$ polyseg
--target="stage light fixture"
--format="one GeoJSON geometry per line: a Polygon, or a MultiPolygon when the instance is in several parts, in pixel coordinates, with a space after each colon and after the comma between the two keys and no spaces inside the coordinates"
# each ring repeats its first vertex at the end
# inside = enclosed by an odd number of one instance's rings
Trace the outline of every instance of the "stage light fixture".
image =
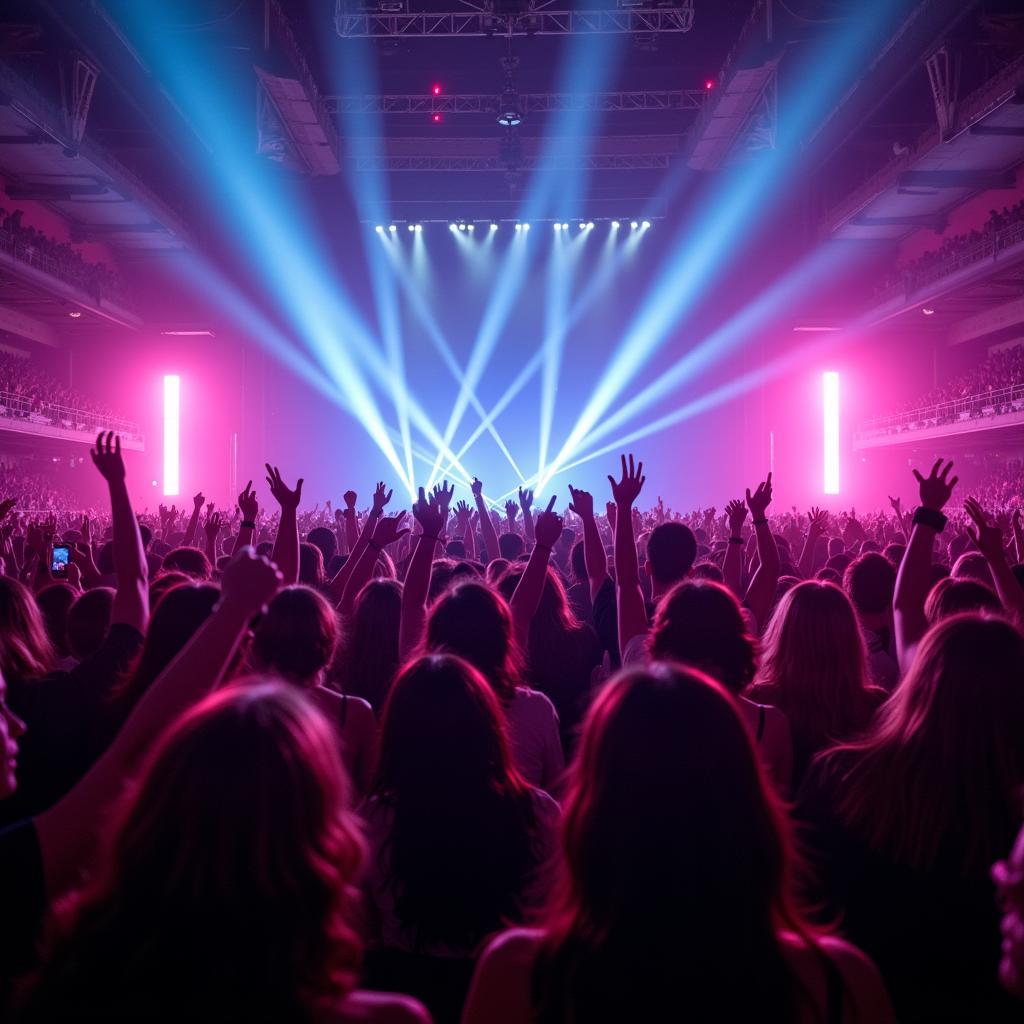
{"type": "Polygon", "coordinates": [[[561,228],[564,232],[565,231],[569,230],[569,226],[568,223],[563,223],[561,224],[561,228]]]}
{"type": "Polygon", "coordinates": [[[651,222],[648,220],[644,220],[641,225],[644,230],[649,229],[651,226],[651,222]]]}
{"type": "Polygon", "coordinates": [[[594,222],[587,222],[586,226],[587,230],[591,230],[595,227],[594,222]]]}
{"type": "Polygon", "coordinates": [[[467,226],[467,230],[471,232],[475,230],[475,225],[471,223],[467,226]]]}
{"type": "Polygon", "coordinates": [[[393,224],[391,224],[388,229],[390,233],[396,233],[397,231],[397,226],[393,224]]]}
{"type": "Polygon", "coordinates": [[[464,223],[459,223],[458,228],[459,231],[466,231],[466,224],[464,223]]]}
{"type": "Polygon", "coordinates": [[[384,230],[382,225],[377,225],[375,229],[376,233],[381,234],[384,230]]]}
{"type": "Polygon", "coordinates": [[[522,229],[522,224],[518,223],[514,226],[516,231],[521,231],[522,229]]]}
{"type": "Polygon", "coordinates": [[[438,124],[442,123],[443,119],[441,113],[435,112],[432,116],[433,123],[438,124]]]}
{"type": "Polygon", "coordinates": [[[639,227],[639,223],[635,220],[631,222],[631,229],[635,230],[639,227]]]}
{"type": "Polygon", "coordinates": [[[529,231],[530,229],[530,224],[528,223],[524,223],[523,226],[523,230],[525,231],[529,231]]]}
{"type": "Polygon", "coordinates": [[[422,225],[418,223],[415,226],[415,231],[418,232],[422,232],[422,225]]]}
{"type": "Polygon", "coordinates": [[[498,230],[498,224],[492,222],[490,225],[490,230],[493,232],[498,230]]]}
{"type": "Polygon", "coordinates": [[[439,96],[443,90],[439,84],[434,84],[432,91],[434,96],[439,96]]]}
{"type": "Polygon", "coordinates": [[[611,227],[614,229],[618,229],[620,226],[620,222],[617,220],[613,220],[611,223],[611,227]]]}
{"type": "Polygon", "coordinates": [[[407,229],[410,233],[415,231],[415,225],[411,224],[409,224],[407,228],[407,229]]]}
{"type": "Polygon", "coordinates": [[[705,80],[704,85],[705,91],[710,91],[714,89],[715,85],[714,80],[709,78],[705,80]]]}
{"type": "Polygon", "coordinates": [[[586,223],[584,222],[580,222],[579,227],[580,231],[582,231],[586,229],[586,223]]]}
{"type": "Polygon", "coordinates": [[[82,315],[81,311],[77,310],[69,311],[68,316],[72,318],[77,319],[81,317],[82,315]]]}
{"type": "Polygon", "coordinates": [[[561,231],[563,226],[559,223],[554,223],[553,227],[555,231],[561,231]]]}
{"type": "Polygon", "coordinates": [[[935,312],[934,308],[928,307],[923,307],[921,311],[923,315],[928,316],[932,316],[935,312]]]}
{"type": "Polygon", "coordinates": [[[454,223],[450,223],[449,226],[450,231],[454,232],[457,231],[457,225],[454,223]]]}

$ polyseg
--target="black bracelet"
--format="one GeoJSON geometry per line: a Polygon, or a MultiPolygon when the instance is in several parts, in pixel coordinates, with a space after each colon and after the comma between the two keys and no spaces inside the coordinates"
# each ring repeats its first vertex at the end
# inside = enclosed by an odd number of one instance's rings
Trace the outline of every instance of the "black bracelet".
{"type": "Polygon", "coordinates": [[[247,520],[243,520],[241,523],[241,528],[248,529],[255,529],[256,525],[255,521],[247,520]]]}
{"type": "Polygon", "coordinates": [[[921,525],[926,526],[932,529],[937,533],[941,533],[945,527],[948,518],[940,511],[921,506],[915,510],[912,521],[914,525],[921,525]]]}
{"type": "Polygon", "coordinates": [[[765,518],[757,520],[752,520],[752,525],[755,526],[767,525],[769,521],[765,518]]]}
{"type": "Polygon", "coordinates": [[[745,542],[742,537],[729,537],[729,544],[734,544],[743,545],[745,542]]]}

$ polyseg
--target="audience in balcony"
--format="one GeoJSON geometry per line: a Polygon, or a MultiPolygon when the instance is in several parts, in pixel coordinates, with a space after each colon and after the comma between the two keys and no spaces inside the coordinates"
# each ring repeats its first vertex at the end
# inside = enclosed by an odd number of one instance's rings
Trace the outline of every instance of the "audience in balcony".
{"type": "Polygon", "coordinates": [[[889,292],[897,289],[908,292],[929,280],[935,279],[947,271],[937,269],[949,265],[948,270],[958,269],[953,265],[958,261],[974,262],[970,254],[979,249],[979,255],[989,255],[993,244],[998,248],[1002,242],[998,234],[1004,229],[1024,222],[1024,199],[1010,207],[1004,206],[1001,211],[993,208],[981,229],[943,238],[938,248],[924,253],[915,259],[898,265],[886,276],[879,288],[880,292],[889,292]]]}
{"type": "Polygon", "coordinates": [[[66,387],[50,374],[40,369],[27,358],[0,352],[0,417],[29,418],[67,429],[84,429],[93,433],[101,427],[117,427],[128,433],[131,425],[124,422],[123,418],[102,403],[97,402],[75,390],[66,387]]]}
{"type": "Polygon", "coordinates": [[[82,288],[97,299],[114,298],[123,302],[124,292],[117,274],[108,265],[88,261],[67,242],[60,242],[22,221],[24,212],[20,208],[10,212],[0,205],[0,244],[12,251],[17,258],[70,281],[82,288]]]}

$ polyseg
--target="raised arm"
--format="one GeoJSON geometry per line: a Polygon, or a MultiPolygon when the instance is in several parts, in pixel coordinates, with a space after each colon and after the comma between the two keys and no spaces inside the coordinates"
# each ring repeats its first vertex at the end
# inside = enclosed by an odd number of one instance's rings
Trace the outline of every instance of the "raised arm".
{"type": "Polygon", "coordinates": [[[534,544],[536,540],[532,510],[532,505],[534,497],[534,492],[530,490],[524,490],[521,486],[518,492],[519,502],[523,516],[524,529],[526,541],[528,546],[534,544]]]}
{"type": "Polygon", "coordinates": [[[265,463],[267,474],[266,480],[273,496],[280,506],[280,518],[273,553],[273,559],[280,571],[286,586],[297,583],[299,578],[299,538],[297,520],[297,507],[300,501],[303,479],[299,478],[293,491],[283,483],[279,469],[265,463]]]}
{"type": "Polygon", "coordinates": [[[469,506],[464,500],[460,500],[455,507],[456,520],[464,546],[466,559],[473,562],[476,558],[475,535],[472,524],[472,511],[469,506]]]}
{"type": "Polygon", "coordinates": [[[811,579],[814,573],[814,563],[815,553],[819,539],[824,535],[828,527],[828,511],[813,506],[808,514],[809,525],[807,534],[798,566],[802,579],[811,579]]]}
{"type": "MultiPolygon", "coordinates": [[[[373,502],[361,532],[350,549],[348,559],[335,576],[328,582],[328,589],[336,604],[341,602],[350,577],[355,571],[359,561],[371,541],[376,523],[393,496],[393,491],[389,489],[383,481],[378,481],[373,496],[373,502]]],[[[350,497],[354,503],[355,492],[346,492],[345,499],[347,503],[350,497]]],[[[351,510],[351,521],[355,522],[356,513],[354,507],[351,510]]]]}
{"type": "Polygon", "coordinates": [[[990,568],[997,593],[1006,610],[1018,626],[1024,625],[1024,591],[1009,565],[1006,556],[1002,532],[999,526],[991,523],[976,499],[968,498],[963,506],[975,525],[967,528],[968,533],[984,556],[990,568]]]}
{"type": "Polygon", "coordinates": [[[482,538],[485,549],[485,557],[481,560],[485,565],[499,557],[499,550],[497,533],[486,506],[482,492],[482,482],[474,478],[471,487],[478,513],[479,513],[482,538]]]}
{"type": "Polygon", "coordinates": [[[750,510],[756,538],[759,563],[747,589],[744,602],[754,616],[759,627],[763,629],[773,604],[777,588],[781,563],[777,545],[766,516],[767,509],[772,499],[772,473],[769,472],[765,481],[760,484],[752,495],[748,488],[746,492],[746,503],[750,510]]]}
{"type": "Polygon", "coordinates": [[[607,557],[594,512],[593,496],[588,492],[575,489],[570,484],[569,488],[571,500],[570,509],[580,517],[583,525],[584,559],[587,571],[591,603],[595,600],[598,592],[608,577],[607,557]]]}
{"type": "Polygon", "coordinates": [[[215,569],[218,560],[217,541],[220,533],[222,522],[222,518],[219,512],[214,511],[209,514],[206,522],[204,525],[204,532],[206,536],[206,553],[211,564],[215,569]]]}
{"type": "Polygon", "coordinates": [[[445,524],[445,515],[435,495],[426,496],[423,488],[419,488],[419,500],[414,504],[413,513],[422,530],[416,539],[416,545],[407,572],[402,592],[400,626],[400,660],[405,660],[412,655],[422,641],[426,616],[426,603],[428,595],[435,549],[445,524]]]}
{"type": "Polygon", "coordinates": [[[622,477],[618,482],[608,475],[616,507],[615,520],[614,562],[616,573],[616,585],[619,647],[620,655],[625,658],[627,645],[634,637],[646,635],[649,625],[643,595],[639,582],[639,566],[633,527],[633,505],[641,490],[645,479],[642,473],[643,462],[634,466],[634,458],[630,453],[628,464],[625,455],[621,455],[622,477]]]}
{"type": "Polygon", "coordinates": [[[111,432],[98,435],[96,449],[90,452],[93,463],[107,482],[110,495],[112,518],[113,556],[117,587],[112,607],[111,622],[129,624],[141,633],[145,631],[149,614],[148,583],[148,567],[137,520],[132,509],[125,480],[125,468],[120,449],[120,439],[111,432]]]}
{"type": "Polygon", "coordinates": [[[379,554],[387,547],[405,536],[410,531],[401,528],[407,512],[403,511],[392,517],[383,517],[377,520],[373,530],[373,535],[364,548],[353,571],[349,576],[338,609],[345,616],[351,615],[358,594],[370,579],[379,554]]]}
{"type": "Polygon", "coordinates": [[[1017,563],[1024,562],[1024,527],[1022,527],[1022,519],[1021,510],[1018,508],[1014,510],[1011,520],[1014,540],[1015,551],[1015,555],[1017,563]]]}
{"type": "Polygon", "coordinates": [[[258,502],[250,480],[243,491],[238,495],[238,508],[242,517],[232,554],[236,555],[245,547],[253,544],[255,537],[256,523],[259,512],[258,502]]]}
{"type": "Polygon", "coordinates": [[[205,501],[204,495],[200,492],[193,497],[194,505],[192,514],[187,526],[184,538],[182,544],[187,547],[195,545],[197,537],[201,510],[205,501]]]}
{"type": "Polygon", "coordinates": [[[912,662],[918,643],[928,628],[924,607],[931,584],[932,553],[936,536],[945,526],[946,518],[941,511],[949,499],[958,478],[947,479],[954,463],[948,461],[944,468],[940,459],[935,462],[929,476],[925,479],[915,468],[914,475],[920,487],[920,506],[914,514],[912,529],[905,554],[898,570],[893,601],[895,630],[898,660],[901,672],[905,673],[912,662]]]}
{"type": "Polygon", "coordinates": [[[507,529],[509,533],[515,534],[519,532],[517,528],[517,519],[519,511],[519,507],[516,501],[507,500],[505,506],[507,529]]]}
{"type": "Polygon", "coordinates": [[[525,570],[520,578],[510,602],[516,638],[521,650],[527,649],[531,624],[540,602],[546,580],[548,563],[554,543],[558,540],[562,529],[562,518],[552,511],[557,498],[553,494],[547,507],[538,517],[536,524],[536,541],[525,570]]]}
{"type": "Polygon", "coordinates": [[[359,533],[356,509],[357,493],[351,490],[344,492],[345,509],[342,514],[344,518],[346,549],[350,554],[354,552],[355,547],[359,539],[359,533]]]}
{"type": "Polygon", "coordinates": [[[35,819],[42,852],[48,894],[57,896],[76,880],[77,874],[91,854],[107,804],[118,796],[140,753],[146,750],[168,725],[215,687],[230,664],[252,618],[257,615],[280,585],[281,576],[266,558],[258,558],[250,547],[238,555],[224,572],[221,598],[214,611],[144,694],[106,752],[67,795],[35,819]]]}
{"type": "Polygon", "coordinates": [[[723,564],[723,574],[725,585],[731,590],[738,600],[742,600],[744,591],[742,583],[743,569],[743,545],[742,528],[747,515],[747,508],[742,500],[734,499],[726,505],[726,514],[730,534],[723,564]]]}

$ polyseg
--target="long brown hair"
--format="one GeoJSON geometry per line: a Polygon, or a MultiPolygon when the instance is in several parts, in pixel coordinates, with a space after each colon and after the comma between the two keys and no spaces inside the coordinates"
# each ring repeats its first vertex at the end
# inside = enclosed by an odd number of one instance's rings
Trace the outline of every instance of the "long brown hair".
{"type": "Polygon", "coordinates": [[[342,999],[356,984],[361,947],[353,926],[363,845],[355,818],[348,811],[349,787],[329,724],[296,688],[248,679],[215,694],[180,719],[162,738],[119,807],[94,878],[58,910],[58,936],[27,1013],[27,1019],[274,1020],[308,1019],[342,999]]]}
{"type": "Polygon", "coordinates": [[[1024,782],[1024,637],[1004,619],[976,614],[960,614],[940,621],[924,636],[909,672],[879,713],[868,735],[822,754],[813,768],[836,785],[839,816],[874,849],[912,867],[928,869],[942,853],[965,874],[981,873],[1008,848],[1021,822],[1019,793],[1024,782]]]}
{"type": "Polygon", "coordinates": [[[379,718],[399,665],[399,636],[402,584],[392,579],[375,579],[367,582],[358,595],[351,615],[345,624],[345,636],[335,661],[335,677],[343,692],[367,699],[379,718]]]}
{"type": "Polygon", "coordinates": [[[864,639],[854,610],[846,594],[833,583],[805,580],[784,594],[770,620],[763,640],[760,669],[750,697],[783,710],[790,722],[797,757],[796,774],[800,775],[812,755],[834,742],[840,742],[867,727],[876,708],[886,697],[885,691],[871,685],[864,639]]]}
{"type": "Polygon", "coordinates": [[[608,684],[588,712],[564,803],[561,872],[555,894],[540,922],[546,933],[534,976],[535,1017],[539,1022],[653,1020],[682,997],[694,1019],[791,1020],[801,991],[784,958],[780,931],[795,932],[815,947],[818,935],[797,906],[794,887],[795,859],[787,816],[764,775],[745,726],[727,692],[702,672],[657,662],[648,668],[621,673],[608,684]]]}
{"type": "Polygon", "coordinates": [[[0,669],[8,679],[25,679],[43,676],[53,669],[55,662],[54,648],[47,634],[44,620],[33,595],[27,587],[12,577],[0,576],[0,669]]]}

